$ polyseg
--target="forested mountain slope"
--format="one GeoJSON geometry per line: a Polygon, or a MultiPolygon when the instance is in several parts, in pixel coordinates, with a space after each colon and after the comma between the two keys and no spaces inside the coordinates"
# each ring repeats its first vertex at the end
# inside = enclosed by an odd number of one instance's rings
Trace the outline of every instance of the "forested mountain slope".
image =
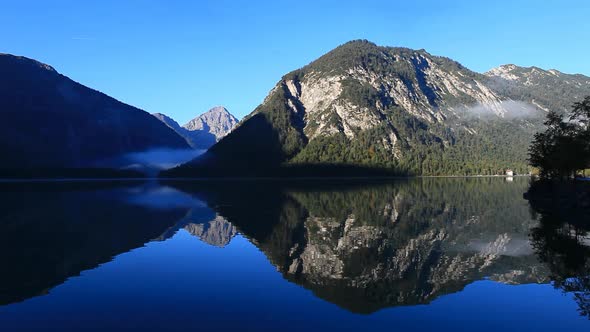
{"type": "Polygon", "coordinates": [[[542,128],[542,118],[549,109],[566,110],[575,101],[590,93],[590,78],[531,68],[502,67],[484,74],[477,73],[448,58],[434,56],[422,50],[378,46],[367,41],[352,41],[337,48],[304,67],[285,75],[270,92],[266,98],[233,132],[211,148],[204,156],[171,171],[166,175],[233,174],[255,174],[286,166],[350,165],[391,170],[394,174],[450,175],[499,174],[510,168],[521,174],[529,171],[526,160],[528,147],[534,133],[542,128]]]}

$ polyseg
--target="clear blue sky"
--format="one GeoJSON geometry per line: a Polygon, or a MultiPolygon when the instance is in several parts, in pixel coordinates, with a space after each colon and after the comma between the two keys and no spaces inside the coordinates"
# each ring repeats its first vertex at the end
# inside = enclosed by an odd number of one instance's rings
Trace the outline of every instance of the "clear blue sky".
{"type": "Polygon", "coordinates": [[[246,115],[258,105],[282,75],[306,64],[338,45],[353,39],[367,39],[381,45],[423,48],[433,54],[451,57],[471,69],[482,72],[505,63],[556,69],[566,72],[590,75],[590,0],[486,1],[371,1],[310,1],[160,1],[138,0],[98,1],[16,1],[0,0],[0,52],[27,56],[52,65],[60,72],[81,83],[104,92],[120,100],[148,111],[166,113],[182,123],[214,106],[222,104],[239,117],[246,115]]]}

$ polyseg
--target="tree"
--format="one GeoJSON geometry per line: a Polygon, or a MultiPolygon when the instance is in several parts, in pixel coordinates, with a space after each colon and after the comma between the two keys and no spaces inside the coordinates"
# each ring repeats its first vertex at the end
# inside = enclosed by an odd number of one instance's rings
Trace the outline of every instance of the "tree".
{"type": "Polygon", "coordinates": [[[574,103],[572,113],[569,120],[577,121],[581,124],[584,131],[590,131],[590,96],[587,96],[583,101],[574,103]]]}
{"type": "Polygon", "coordinates": [[[534,139],[529,149],[529,163],[533,166],[539,168],[541,177],[547,178],[570,177],[576,174],[580,170],[587,168],[590,163],[590,151],[589,147],[590,139],[590,97],[586,97],[583,102],[573,104],[573,109],[568,121],[564,121],[564,116],[553,112],[549,112],[544,123],[547,128],[545,132],[535,134],[534,139]]]}

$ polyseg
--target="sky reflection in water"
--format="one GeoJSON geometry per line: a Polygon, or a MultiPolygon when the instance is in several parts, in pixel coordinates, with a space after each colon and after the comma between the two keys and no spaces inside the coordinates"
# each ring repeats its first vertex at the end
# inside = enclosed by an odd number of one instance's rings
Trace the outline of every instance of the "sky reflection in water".
{"type": "Polygon", "coordinates": [[[15,193],[14,188],[3,191],[8,204],[1,217],[6,272],[0,279],[4,283],[0,318],[0,329],[8,331],[47,330],[236,330],[441,330],[588,330],[590,320],[579,313],[580,306],[572,295],[550,285],[557,271],[538,256],[538,241],[531,245],[529,232],[539,224],[532,219],[522,195],[528,183],[522,178],[510,184],[499,179],[476,180],[405,180],[386,185],[349,184],[317,186],[273,184],[179,185],[177,190],[153,185],[111,188],[29,188],[15,193]],[[46,255],[25,248],[35,247],[46,255]]]}

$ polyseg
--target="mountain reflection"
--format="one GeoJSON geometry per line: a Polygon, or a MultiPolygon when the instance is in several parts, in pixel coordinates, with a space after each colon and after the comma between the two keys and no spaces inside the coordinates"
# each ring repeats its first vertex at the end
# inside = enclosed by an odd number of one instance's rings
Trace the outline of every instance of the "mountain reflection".
{"type": "Polygon", "coordinates": [[[28,298],[46,293],[49,289],[62,283],[69,277],[78,275],[81,271],[94,268],[103,263],[110,261],[112,257],[138,247],[158,236],[183,216],[185,209],[177,206],[167,209],[161,209],[132,203],[128,200],[144,197],[146,189],[140,186],[99,182],[95,183],[63,183],[3,184],[0,188],[0,200],[4,203],[0,215],[0,260],[5,268],[0,276],[0,305],[21,301],[28,298]]]}
{"type": "Polygon", "coordinates": [[[521,197],[528,183],[522,179],[510,183],[493,179],[414,179],[385,184],[347,183],[274,183],[244,182],[239,185],[235,183],[176,183],[176,186],[201,198],[220,215],[224,217],[256,245],[288,280],[310,289],[318,296],[353,312],[370,313],[385,307],[427,303],[442,295],[459,291],[471,282],[487,278],[509,284],[549,282],[546,265],[540,263],[529,241],[529,231],[538,224],[530,216],[528,204],[521,197]]]}
{"type": "Polygon", "coordinates": [[[223,247],[229,244],[232,238],[237,235],[238,232],[236,227],[234,226],[224,218],[218,215],[212,214],[208,211],[205,211],[201,208],[191,208],[188,212],[182,219],[160,236],[157,240],[163,241],[168,239],[176,234],[180,229],[184,229],[190,234],[198,238],[202,241],[210,245],[218,247],[223,247]]]}
{"type": "Polygon", "coordinates": [[[355,313],[371,313],[387,307],[428,303],[443,295],[460,291],[474,281],[488,279],[507,284],[543,283],[552,282],[554,286],[574,296],[582,314],[590,316],[590,245],[587,222],[580,219],[580,213],[573,218],[528,204],[522,197],[528,186],[527,179],[515,178],[512,182],[487,178],[463,179],[417,179],[386,182],[368,181],[327,182],[295,181],[291,182],[263,181],[175,181],[165,184],[69,184],[1,185],[0,196],[4,204],[0,217],[0,259],[7,268],[0,277],[0,305],[20,301],[41,294],[88,269],[92,269],[150,241],[166,241],[182,229],[211,246],[226,247],[238,233],[257,247],[287,280],[312,291],[316,296],[355,313]]]}

